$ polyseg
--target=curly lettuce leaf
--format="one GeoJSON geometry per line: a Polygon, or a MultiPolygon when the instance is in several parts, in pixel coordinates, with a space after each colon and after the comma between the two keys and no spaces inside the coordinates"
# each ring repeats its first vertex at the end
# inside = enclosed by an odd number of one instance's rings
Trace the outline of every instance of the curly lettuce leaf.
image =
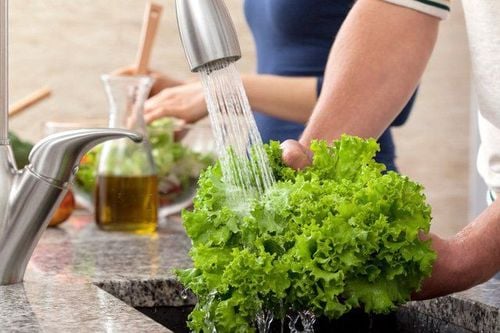
{"type": "Polygon", "coordinates": [[[356,137],[344,136],[330,145],[322,141],[312,142],[311,149],[314,154],[312,165],[304,170],[296,171],[284,165],[281,159],[281,148],[277,142],[271,142],[266,148],[277,183],[262,196],[252,201],[249,209],[243,213],[230,204],[219,165],[209,168],[201,177],[193,211],[183,212],[184,225],[193,243],[191,253],[194,269],[178,272],[180,280],[197,295],[199,302],[190,317],[190,328],[198,333],[216,328],[219,332],[253,332],[255,316],[264,310],[272,310],[279,319],[289,309],[293,311],[307,310],[332,318],[337,318],[353,308],[361,308],[370,313],[386,313],[409,299],[411,292],[419,288],[421,281],[430,274],[435,255],[427,242],[422,242],[418,237],[419,230],[428,231],[432,215],[421,186],[394,172],[385,172],[385,167],[373,159],[379,148],[375,140],[364,140],[356,137]]]}

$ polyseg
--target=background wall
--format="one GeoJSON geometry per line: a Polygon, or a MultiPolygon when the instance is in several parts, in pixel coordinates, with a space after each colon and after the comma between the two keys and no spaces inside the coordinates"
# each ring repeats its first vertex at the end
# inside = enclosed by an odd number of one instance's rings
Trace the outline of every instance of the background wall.
{"type": "MultiPolygon", "coordinates": [[[[138,46],[146,0],[26,0],[22,1],[10,1],[10,51],[11,103],[40,87],[47,85],[53,89],[53,98],[11,120],[11,128],[29,140],[37,140],[42,136],[43,122],[49,120],[78,120],[84,118],[107,117],[107,104],[99,75],[134,62],[138,46]]],[[[175,14],[174,0],[154,0],[165,7],[152,56],[152,67],[178,78],[186,78],[191,76],[179,39],[175,14]]],[[[251,71],[254,67],[254,54],[253,43],[242,13],[242,2],[232,0],[227,2],[238,30],[244,57],[237,65],[243,71],[251,71]]]]}
{"type": "MultiPolygon", "coordinates": [[[[37,140],[43,136],[43,122],[50,120],[65,121],[98,118],[106,118],[107,106],[99,76],[116,68],[133,63],[136,53],[145,4],[143,0],[26,0],[22,1],[11,1],[11,41],[10,45],[11,103],[45,84],[53,89],[53,97],[12,120],[10,124],[12,129],[26,139],[37,140]]],[[[399,157],[398,163],[402,172],[424,184],[429,200],[432,204],[435,221],[433,229],[443,235],[452,235],[467,222],[469,90],[469,67],[467,46],[461,4],[456,0],[450,20],[442,23],[440,36],[434,55],[422,82],[419,97],[412,115],[405,126],[395,131],[399,157]]],[[[152,58],[152,67],[179,78],[191,77],[186,63],[177,33],[173,0],[155,0],[165,7],[152,58]]],[[[237,64],[241,71],[253,71],[255,63],[253,42],[242,13],[242,0],[227,0],[228,5],[238,30],[244,58],[237,64]]]]}

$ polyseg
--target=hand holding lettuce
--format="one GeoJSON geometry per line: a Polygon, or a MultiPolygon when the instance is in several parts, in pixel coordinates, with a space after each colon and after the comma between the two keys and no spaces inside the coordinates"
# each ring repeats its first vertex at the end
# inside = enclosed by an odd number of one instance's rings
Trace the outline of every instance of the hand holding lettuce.
{"type": "Polygon", "coordinates": [[[255,331],[253,324],[258,313],[270,309],[277,318],[284,317],[284,311],[308,310],[335,319],[353,308],[363,308],[366,312],[385,313],[409,299],[411,292],[419,288],[421,281],[430,274],[435,255],[427,242],[419,241],[418,234],[420,230],[429,231],[431,216],[421,186],[394,172],[383,173],[384,166],[372,160],[379,147],[375,141],[346,136],[329,146],[320,140],[311,145],[314,156],[312,165],[304,170],[295,171],[282,163],[280,145],[274,141],[266,148],[277,182],[264,196],[253,201],[249,214],[244,215],[231,209],[226,198],[225,186],[219,164],[204,172],[199,180],[200,187],[194,203],[194,211],[183,213],[185,227],[193,242],[191,253],[195,268],[178,272],[181,282],[198,296],[198,303],[190,318],[190,327],[195,331],[210,331],[214,326],[219,332],[255,331]]]}

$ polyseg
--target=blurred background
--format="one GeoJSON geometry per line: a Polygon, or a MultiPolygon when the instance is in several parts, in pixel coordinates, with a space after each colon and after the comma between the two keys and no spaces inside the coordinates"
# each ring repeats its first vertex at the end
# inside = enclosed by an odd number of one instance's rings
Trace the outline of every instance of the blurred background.
{"type": "MultiPolygon", "coordinates": [[[[123,0],[27,0],[10,2],[10,64],[11,104],[44,85],[53,90],[52,97],[14,118],[10,123],[11,129],[24,139],[38,141],[43,135],[44,121],[67,121],[107,117],[108,108],[99,75],[134,62],[136,56],[146,0],[123,0]]],[[[441,33],[430,64],[424,76],[414,110],[407,123],[395,131],[399,167],[401,172],[422,183],[433,209],[433,230],[444,236],[452,235],[464,226],[482,203],[484,195],[477,187],[479,183],[475,180],[474,157],[476,132],[471,114],[469,67],[469,58],[462,7],[460,1],[454,1],[450,18],[441,24],[441,33]]],[[[174,0],[156,0],[164,9],[152,57],[152,68],[182,79],[191,77],[178,36],[174,8],[174,0]]],[[[241,72],[254,72],[255,62],[253,41],[243,15],[242,0],[226,1],[238,31],[244,57],[236,64],[241,72]]]]}

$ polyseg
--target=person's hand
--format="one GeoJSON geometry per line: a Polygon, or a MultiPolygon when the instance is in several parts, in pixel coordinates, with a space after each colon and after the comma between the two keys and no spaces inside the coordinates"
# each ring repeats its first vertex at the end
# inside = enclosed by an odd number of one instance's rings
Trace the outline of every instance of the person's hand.
{"type": "Polygon", "coordinates": [[[168,116],[182,119],[189,123],[195,122],[207,115],[207,108],[201,84],[196,82],[165,89],[145,102],[144,115],[146,123],[149,123],[157,119],[168,116]]]}
{"type": "MultiPolygon", "coordinates": [[[[184,82],[180,80],[173,78],[154,70],[149,70],[147,75],[154,79],[154,83],[149,96],[153,96],[165,89],[177,86],[184,84],[184,82]]],[[[135,66],[126,66],[115,70],[110,74],[117,75],[135,75],[135,66]]]]}
{"type": "Polygon", "coordinates": [[[434,262],[431,276],[425,279],[420,290],[412,295],[412,300],[420,300],[432,298],[448,294],[462,288],[456,287],[457,279],[456,272],[458,267],[457,262],[459,254],[453,241],[451,240],[445,240],[433,234],[425,235],[422,234],[420,238],[424,241],[430,239],[432,248],[433,248],[437,255],[436,261],[434,262]]]}
{"type": "Polygon", "coordinates": [[[437,254],[437,258],[433,265],[431,276],[424,280],[421,289],[412,295],[412,300],[423,300],[446,295],[455,292],[465,290],[483,281],[482,275],[474,265],[470,265],[471,260],[470,255],[459,237],[454,237],[450,239],[443,239],[433,234],[420,236],[422,240],[431,239],[432,247],[437,254]]]}
{"type": "Polygon", "coordinates": [[[282,151],[283,149],[282,159],[285,164],[297,170],[303,169],[308,166],[312,163],[312,152],[296,140],[285,140],[281,145],[282,151]]]}

